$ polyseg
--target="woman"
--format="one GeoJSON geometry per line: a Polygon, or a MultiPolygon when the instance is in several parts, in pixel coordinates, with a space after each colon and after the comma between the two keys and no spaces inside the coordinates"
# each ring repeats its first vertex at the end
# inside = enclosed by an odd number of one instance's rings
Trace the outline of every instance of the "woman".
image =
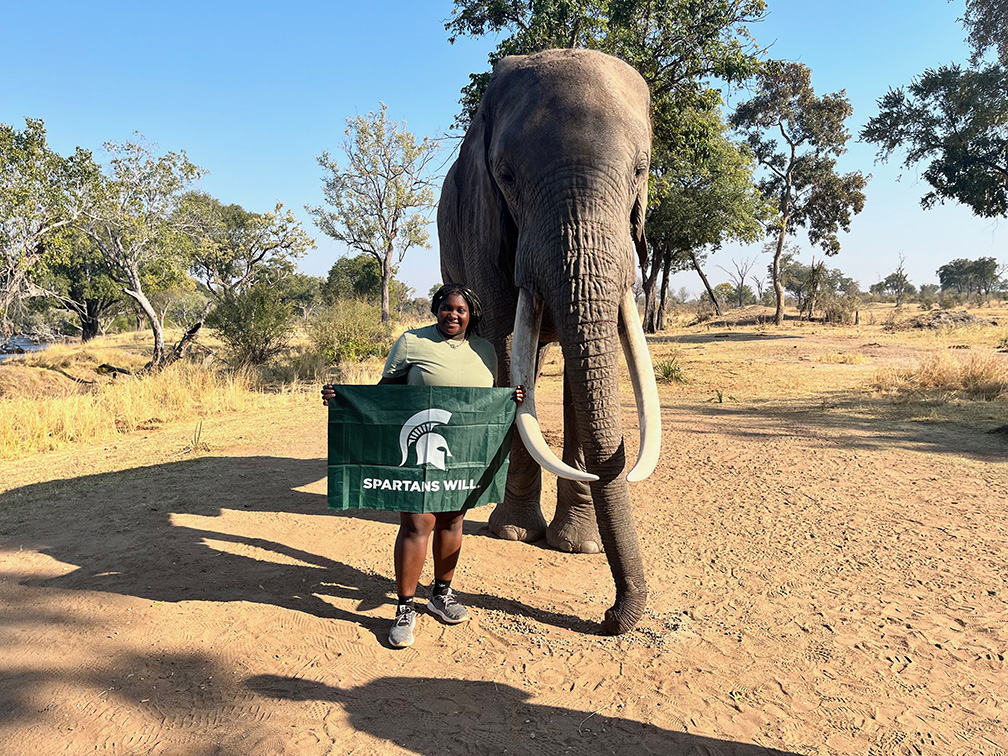
{"type": "MultiPolygon", "coordinates": [[[[436,317],[436,324],[405,332],[394,344],[387,359],[379,385],[395,384],[493,387],[497,369],[496,353],[490,342],[474,334],[479,322],[482,307],[474,292],[459,284],[444,284],[433,296],[431,310],[436,317]]],[[[395,619],[389,632],[389,643],[397,649],[413,644],[416,618],[414,596],[424,565],[429,541],[433,532],[434,585],[426,609],[448,624],[458,624],[468,620],[468,612],[456,599],[451,589],[451,583],[461,548],[465,510],[453,512],[421,513],[400,512],[400,526],[395,545],[394,558],[398,602],[395,619]]],[[[324,405],[334,396],[332,385],[325,385],[322,391],[324,405]]],[[[520,404],[525,395],[520,385],[516,390],[516,399],[520,404]]]]}

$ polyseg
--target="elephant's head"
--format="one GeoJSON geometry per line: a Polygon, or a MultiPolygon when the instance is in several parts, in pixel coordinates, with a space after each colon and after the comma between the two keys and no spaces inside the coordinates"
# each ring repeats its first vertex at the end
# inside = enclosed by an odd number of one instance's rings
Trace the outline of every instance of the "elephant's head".
{"type": "MultiPolygon", "coordinates": [[[[645,252],[644,217],[651,146],[648,90],[642,78],[628,64],[595,51],[554,50],[534,55],[508,57],[499,62],[446,184],[446,193],[459,192],[451,210],[439,209],[439,226],[450,231],[453,223],[477,223],[481,252],[468,257],[491,256],[501,285],[479,291],[485,302],[511,296],[515,316],[511,349],[511,383],[526,385],[526,399],[519,409],[517,427],[530,453],[544,468],[560,476],[590,482],[600,534],[617,582],[617,605],[607,613],[606,628],[617,633],[632,627],[641,613],[646,590],[626,482],[647,477],[656,465],[660,441],[659,410],[654,375],[631,289],[636,276],[635,256],[645,252]],[[554,338],[561,344],[586,469],[582,472],[561,461],[547,448],[535,416],[536,348],[554,338]],[[626,354],[641,418],[641,453],[626,477],[618,382],[620,349],[626,354]],[[448,217],[458,209],[460,218],[448,217]]],[[[487,280],[466,263],[465,281],[487,280]]]]}

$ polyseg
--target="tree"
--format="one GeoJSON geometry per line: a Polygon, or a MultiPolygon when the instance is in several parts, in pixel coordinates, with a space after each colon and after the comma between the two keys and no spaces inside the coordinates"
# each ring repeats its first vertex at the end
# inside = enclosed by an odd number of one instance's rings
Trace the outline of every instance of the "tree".
{"type": "Polygon", "coordinates": [[[166,357],[161,319],[144,291],[144,278],[153,274],[170,277],[181,275],[185,267],[183,225],[176,210],[188,185],[204,174],[204,170],[189,161],[184,151],[167,153],[159,157],[154,156],[153,146],[140,142],[108,143],[104,146],[111,156],[110,166],[94,197],[81,214],[79,225],[100,251],[112,277],[143,312],[153,333],[154,341],[151,366],[163,365],[166,357]]]}
{"type": "MultiPolygon", "coordinates": [[[[762,19],[766,10],[766,0],[537,0],[455,0],[451,19],[444,25],[453,44],[459,36],[480,37],[489,34],[504,38],[489,56],[490,69],[505,55],[534,53],[549,48],[595,48],[623,59],[641,73],[652,93],[657,138],[667,142],[665,126],[676,121],[676,113],[687,107],[706,109],[720,100],[707,83],[711,76],[730,82],[741,82],[753,73],[760,50],[747,32],[747,25],[762,19]]],[[[490,77],[490,72],[470,74],[470,83],[462,90],[462,110],[455,125],[465,129],[474,114],[490,77]]]]}
{"type": "Polygon", "coordinates": [[[333,305],[336,301],[355,298],[370,299],[380,302],[381,294],[381,269],[379,263],[372,256],[362,253],[353,257],[345,256],[338,259],[330,268],[323,291],[326,302],[333,305]]]}
{"type": "Polygon", "coordinates": [[[381,273],[382,323],[390,322],[390,291],[392,279],[407,251],[413,246],[428,247],[427,223],[435,202],[430,166],[439,149],[440,143],[426,136],[419,142],[402,124],[388,121],[386,104],[382,103],[380,111],[347,120],[346,136],[342,148],[346,158],[346,167],[343,171],[327,151],[316,158],[327,174],[323,179],[323,190],[326,203],[332,210],[305,206],[323,232],[353,249],[371,255],[379,264],[381,273]]]}
{"type": "Polygon", "coordinates": [[[23,132],[0,122],[0,334],[9,331],[9,311],[27,297],[51,295],[32,276],[47,250],[59,242],[58,235],[67,230],[80,214],[93,188],[97,170],[89,153],[78,148],[70,158],[63,158],[48,147],[44,122],[39,119],[26,119],[23,132]]]}
{"type": "Polygon", "coordinates": [[[997,260],[992,257],[984,257],[974,261],[963,258],[957,258],[938,268],[937,273],[942,291],[953,289],[959,293],[967,296],[976,292],[980,298],[988,298],[991,291],[996,290],[1001,284],[1000,272],[997,260]]]}
{"type": "Polygon", "coordinates": [[[641,261],[645,302],[644,327],[646,332],[654,332],[664,327],[664,313],[670,272],[692,267],[700,277],[718,314],[721,309],[701,266],[708,253],[718,249],[729,240],[751,242],[759,237],[769,210],[752,182],[752,160],[724,135],[725,127],[717,110],[698,115],[693,121],[693,137],[667,151],[660,142],[655,144],[649,187],[649,214],[646,221],[646,234],[648,241],[648,259],[641,261]],[[658,279],[659,272],[663,275],[659,286],[658,279]]]}
{"type": "Polygon", "coordinates": [[[293,271],[294,261],[315,247],[314,240],[306,232],[290,210],[284,212],[283,203],[277,202],[273,211],[264,213],[251,212],[236,204],[226,205],[205,193],[193,192],[186,195],[178,213],[180,222],[185,225],[192,248],[190,266],[193,273],[218,300],[227,292],[238,291],[253,285],[257,277],[264,269],[293,271]]]}
{"type": "Polygon", "coordinates": [[[232,361],[238,364],[253,365],[263,364],[286,348],[291,332],[292,304],[285,300],[282,289],[278,281],[265,274],[256,277],[253,283],[241,289],[228,289],[223,291],[214,308],[206,317],[206,322],[225,343],[232,361]]]}
{"type": "Polygon", "coordinates": [[[100,251],[91,239],[82,233],[71,231],[65,235],[63,243],[54,246],[44,255],[34,274],[36,279],[61,308],[79,318],[82,342],[86,342],[101,334],[110,319],[121,310],[123,305],[123,290],[113,277],[106,261],[100,251]]]}
{"type": "Polygon", "coordinates": [[[749,276],[750,272],[756,263],[755,259],[744,259],[740,261],[732,260],[734,272],[730,271],[722,266],[718,266],[728,274],[731,282],[735,288],[735,298],[739,307],[743,307],[746,302],[747,297],[753,300],[757,299],[749,287],[745,285],[745,281],[749,276]]]}
{"type": "Polygon", "coordinates": [[[977,70],[964,70],[956,64],[927,70],[907,88],[890,89],[878,102],[880,112],[860,131],[863,139],[878,145],[878,160],[888,160],[896,150],[906,150],[903,166],[909,168],[920,162],[927,163],[922,175],[932,189],[922,197],[921,204],[926,210],[949,199],[965,204],[979,217],[1008,217],[1008,131],[1005,127],[1005,114],[1008,110],[1008,70],[996,64],[977,70]]]}
{"type": "Polygon", "coordinates": [[[898,267],[886,279],[886,285],[896,298],[896,308],[902,307],[904,295],[914,293],[915,289],[909,282],[905,269],[905,256],[901,253],[898,259],[898,267]]]}
{"type": "Polygon", "coordinates": [[[313,311],[323,303],[323,287],[326,281],[320,277],[299,273],[295,273],[282,280],[280,284],[283,300],[301,312],[303,318],[306,322],[313,311]]]}
{"type": "Polygon", "coordinates": [[[966,12],[962,21],[968,32],[968,41],[973,50],[971,62],[976,64],[988,49],[993,49],[1001,64],[1008,65],[1008,5],[1002,0],[966,0],[966,12]]]}
{"type": "Polygon", "coordinates": [[[777,298],[775,324],[783,323],[783,296],[779,266],[787,235],[794,235],[799,227],[805,228],[812,243],[818,245],[830,256],[840,251],[839,230],[849,231],[852,214],[858,214],[864,207],[867,178],[859,171],[841,174],[836,171],[836,158],[845,152],[850,135],[844,124],[853,111],[844,91],[817,98],[810,82],[811,71],[800,63],[772,62],[759,73],[755,97],[739,105],[731,120],[732,124],[744,134],[757,162],[764,170],[764,177],[758,184],[764,196],[776,198],[776,217],[766,230],[777,242],[770,276],[777,298]]]}

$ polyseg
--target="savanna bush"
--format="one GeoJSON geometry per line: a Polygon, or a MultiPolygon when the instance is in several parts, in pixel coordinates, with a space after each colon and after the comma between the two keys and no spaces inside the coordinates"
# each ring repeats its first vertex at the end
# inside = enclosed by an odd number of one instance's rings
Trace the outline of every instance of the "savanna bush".
{"type": "Polygon", "coordinates": [[[939,352],[927,355],[919,359],[918,366],[907,368],[883,368],[876,376],[874,382],[875,388],[885,393],[908,397],[915,394],[923,396],[936,394],[943,398],[961,398],[988,401],[1008,399],[1008,359],[998,354],[973,354],[962,356],[939,352]]]}
{"type": "Polygon", "coordinates": [[[824,322],[839,325],[855,325],[858,309],[861,303],[859,298],[855,296],[839,296],[829,295],[822,300],[821,305],[824,322]]]}
{"type": "Polygon", "coordinates": [[[308,362],[314,362],[319,373],[328,366],[349,362],[358,362],[372,357],[385,358],[392,345],[392,328],[382,324],[380,308],[360,301],[346,300],[337,303],[321,311],[308,322],[306,329],[307,344],[305,348],[305,357],[308,362]]]}
{"type": "Polygon", "coordinates": [[[229,362],[240,365],[263,365],[287,347],[293,332],[293,310],[291,305],[284,301],[280,289],[267,281],[260,281],[245,291],[226,294],[207,317],[206,323],[225,345],[229,362]]]}

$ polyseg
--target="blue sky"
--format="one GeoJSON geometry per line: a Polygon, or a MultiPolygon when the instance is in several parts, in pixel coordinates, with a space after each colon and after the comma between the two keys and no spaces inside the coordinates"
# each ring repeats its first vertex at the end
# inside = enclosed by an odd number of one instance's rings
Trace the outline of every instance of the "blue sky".
{"type": "MultiPolygon", "coordinates": [[[[390,115],[419,136],[447,132],[458,109],[459,91],[473,71],[483,70],[495,40],[461,40],[449,46],[443,23],[451,16],[452,0],[294,2],[282,4],[258,2],[88,3],[38,0],[32,3],[3,3],[4,45],[0,46],[0,121],[21,127],[26,116],[44,118],[51,146],[65,155],[79,144],[101,155],[102,142],[130,140],[136,131],[163,150],[185,150],[193,161],[209,170],[201,188],[220,199],[256,211],[270,210],[278,199],[294,210],[319,245],[299,265],[304,272],[324,276],[343,248],[317,231],[303,206],[321,203],[321,170],[314,157],[326,149],[337,156],[347,118],[388,105],[390,115]]],[[[807,63],[818,94],[845,89],[855,108],[849,127],[854,134],[877,112],[876,101],[891,86],[904,85],[927,67],[966,59],[961,0],[807,2],[802,0],[770,0],[770,18],[752,28],[759,43],[771,46],[771,56],[807,63]]],[[[923,212],[917,201],[927,189],[912,169],[898,181],[899,165],[874,165],[874,148],[853,142],[840,167],[872,173],[865,212],[856,217],[839,255],[828,261],[867,287],[894,270],[902,252],[913,283],[936,282],[935,269],[954,257],[994,256],[1008,263],[1008,231],[953,204],[923,212]]],[[[412,250],[404,262],[399,276],[423,295],[439,278],[436,232],[431,227],[432,250],[412,250]]],[[[711,257],[707,271],[715,284],[728,278],[718,266],[759,255],[761,244],[749,248],[727,247],[711,257]]],[[[672,286],[698,292],[701,284],[694,273],[677,274],[672,286]]],[[[814,252],[801,235],[802,259],[807,263],[814,252]]]]}

